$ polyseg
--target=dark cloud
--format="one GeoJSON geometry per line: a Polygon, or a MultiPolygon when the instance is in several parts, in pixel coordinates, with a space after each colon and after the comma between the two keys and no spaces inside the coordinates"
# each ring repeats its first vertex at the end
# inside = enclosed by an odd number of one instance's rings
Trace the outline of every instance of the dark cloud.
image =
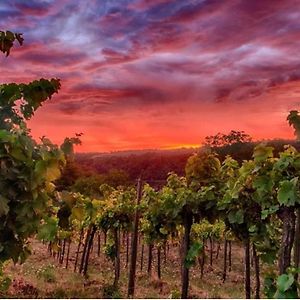
{"type": "Polygon", "coordinates": [[[268,83],[268,87],[275,87],[282,84],[289,82],[298,81],[300,81],[300,70],[298,69],[299,70],[290,73],[278,75],[279,76],[270,79],[268,83]]]}
{"type": "Polygon", "coordinates": [[[52,5],[50,2],[44,1],[32,1],[34,0],[28,1],[22,1],[18,0],[20,1],[11,1],[12,4],[18,9],[20,14],[24,14],[34,16],[42,17],[48,15],[51,10],[52,5]]]}
{"type": "Polygon", "coordinates": [[[209,1],[199,1],[191,2],[193,1],[187,2],[181,1],[182,6],[177,10],[175,12],[168,20],[168,22],[172,22],[176,23],[183,22],[192,22],[202,17],[210,15],[211,13],[215,13],[217,11],[223,6],[222,1],[215,0],[211,0],[209,1]]]}
{"type": "Polygon", "coordinates": [[[87,54],[80,52],[74,52],[73,50],[69,52],[51,49],[43,49],[43,46],[37,45],[36,49],[29,49],[29,51],[19,51],[18,59],[22,61],[29,62],[35,65],[41,65],[39,66],[48,65],[58,67],[66,67],[71,65],[78,64],[83,61],[87,58],[87,54]]]}
{"type": "Polygon", "coordinates": [[[65,114],[70,115],[72,115],[79,112],[79,111],[83,109],[83,107],[82,102],[76,101],[72,101],[74,102],[68,101],[70,102],[64,102],[57,105],[59,108],[59,110],[65,114]]]}

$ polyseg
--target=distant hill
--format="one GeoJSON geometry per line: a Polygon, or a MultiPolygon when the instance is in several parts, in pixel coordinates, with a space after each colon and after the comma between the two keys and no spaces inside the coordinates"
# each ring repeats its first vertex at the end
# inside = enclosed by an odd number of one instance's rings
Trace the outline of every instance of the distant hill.
{"type": "Polygon", "coordinates": [[[201,147],[196,148],[190,147],[191,148],[187,148],[165,149],[152,149],[130,150],[119,151],[107,152],[94,152],[78,153],[75,155],[79,158],[86,157],[94,158],[103,157],[110,157],[115,156],[120,157],[124,157],[133,156],[131,155],[137,156],[147,154],[151,154],[155,155],[159,154],[164,155],[172,155],[181,153],[192,153],[197,152],[200,148],[201,147]]]}
{"type": "MultiPolygon", "coordinates": [[[[131,180],[136,180],[141,174],[143,178],[152,180],[161,180],[166,178],[168,173],[172,171],[181,176],[184,175],[184,170],[187,159],[193,154],[197,152],[201,148],[181,148],[177,149],[163,150],[155,149],[120,151],[105,153],[76,153],[76,162],[79,167],[94,173],[105,174],[114,169],[118,170],[122,170],[126,172],[131,180]]],[[[242,160],[251,159],[255,145],[256,145],[262,141],[241,144],[236,144],[220,147],[213,149],[218,153],[221,160],[222,160],[228,155],[229,155],[241,162],[242,160]]],[[[300,150],[300,143],[293,140],[284,140],[279,139],[275,140],[269,140],[263,141],[274,148],[276,154],[284,149],[284,145],[289,144],[300,150]]]]}
{"type": "Polygon", "coordinates": [[[101,174],[106,173],[113,169],[122,170],[128,174],[132,181],[141,175],[145,178],[150,179],[165,179],[168,173],[172,171],[180,175],[184,175],[184,168],[188,157],[197,152],[200,148],[179,148],[181,149],[159,150],[154,149],[144,150],[121,151],[108,153],[80,153],[76,154],[76,162],[85,169],[89,169],[101,174]]]}

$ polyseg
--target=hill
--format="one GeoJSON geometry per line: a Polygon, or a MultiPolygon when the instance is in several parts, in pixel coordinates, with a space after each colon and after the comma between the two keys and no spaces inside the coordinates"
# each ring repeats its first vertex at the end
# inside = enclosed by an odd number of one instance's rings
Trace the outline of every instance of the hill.
{"type": "MultiPolygon", "coordinates": [[[[180,175],[184,175],[184,170],[187,159],[201,148],[181,148],[179,149],[162,150],[156,149],[121,151],[106,153],[80,153],[76,154],[75,162],[80,168],[85,170],[87,173],[106,174],[112,170],[121,170],[127,173],[131,181],[134,180],[141,175],[143,178],[151,180],[161,180],[165,179],[168,173],[172,171],[180,175]]],[[[240,143],[214,148],[212,150],[217,152],[222,161],[227,155],[230,155],[237,160],[240,161],[247,159],[251,159],[254,147],[258,144],[264,142],[275,148],[274,152],[277,153],[284,149],[284,145],[289,144],[300,150],[300,143],[293,140],[287,140],[277,139],[275,140],[269,140],[244,143],[240,143]]]]}

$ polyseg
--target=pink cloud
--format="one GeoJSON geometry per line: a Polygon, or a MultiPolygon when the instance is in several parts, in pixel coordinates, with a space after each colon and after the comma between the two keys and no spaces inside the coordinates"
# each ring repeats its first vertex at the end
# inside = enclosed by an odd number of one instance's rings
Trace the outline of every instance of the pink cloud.
{"type": "Polygon", "coordinates": [[[244,130],[255,138],[292,137],[293,130],[288,127],[285,119],[289,109],[298,109],[300,67],[298,38],[300,21],[296,8],[299,2],[293,0],[281,1],[194,1],[143,0],[115,2],[103,0],[102,6],[98,1],[91,1],[88,6],[82,1],[55,1],[49,4],[33,1],[28,4],[18,0],[5,5],[0,24],[24,33],[25,42],[23,47],[16,47],[8,58],[0,57],[1,68],[0,81],[28,82],[41,77],[58,77],[62,79],[62,88],[59,94],[41,108],[30,123],[35,138],[46,134],[58,143],[66,136],[71,136],[76,132],[84,132],[82,151],[97,151],[139,148],[169,147],[173,145],[200,144],[206,135],[233,129],[244,130]]]}

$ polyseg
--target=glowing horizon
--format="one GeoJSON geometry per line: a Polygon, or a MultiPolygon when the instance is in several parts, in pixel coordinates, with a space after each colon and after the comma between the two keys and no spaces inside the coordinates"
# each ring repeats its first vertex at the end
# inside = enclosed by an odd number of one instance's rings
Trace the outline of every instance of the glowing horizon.
{"type": "Polygon", "coordinates": [[[200,145],[206,136],[220,132],[227,133],[231,130],[243,130],[256,140],[280,138],[294,139],[293,129],[289,127],[286,118],[289,111],[300,108],[300,60],[299,56],[300,12],[296,9],[300,4],[297,0],[278,1],[202,0],[161,0],[77,1],[65,0],[29,1],[14,0],[0,2],[1,29],[24,33],[24,46],[14,48],[9,58],[1,57],[1,67],[0,82],[27,82],[42,77],[47,78],[56,77],[61,78],[62,87],[59,93],[39,110],[29,124],[35,138],[45,135],[56,143],[61,143],[66,136],[72,136],[78,132],[83,132],[82,146],[76,148],[80,152],[100,152],[141,149],[174,149],[181,145],[200,145]]]}

